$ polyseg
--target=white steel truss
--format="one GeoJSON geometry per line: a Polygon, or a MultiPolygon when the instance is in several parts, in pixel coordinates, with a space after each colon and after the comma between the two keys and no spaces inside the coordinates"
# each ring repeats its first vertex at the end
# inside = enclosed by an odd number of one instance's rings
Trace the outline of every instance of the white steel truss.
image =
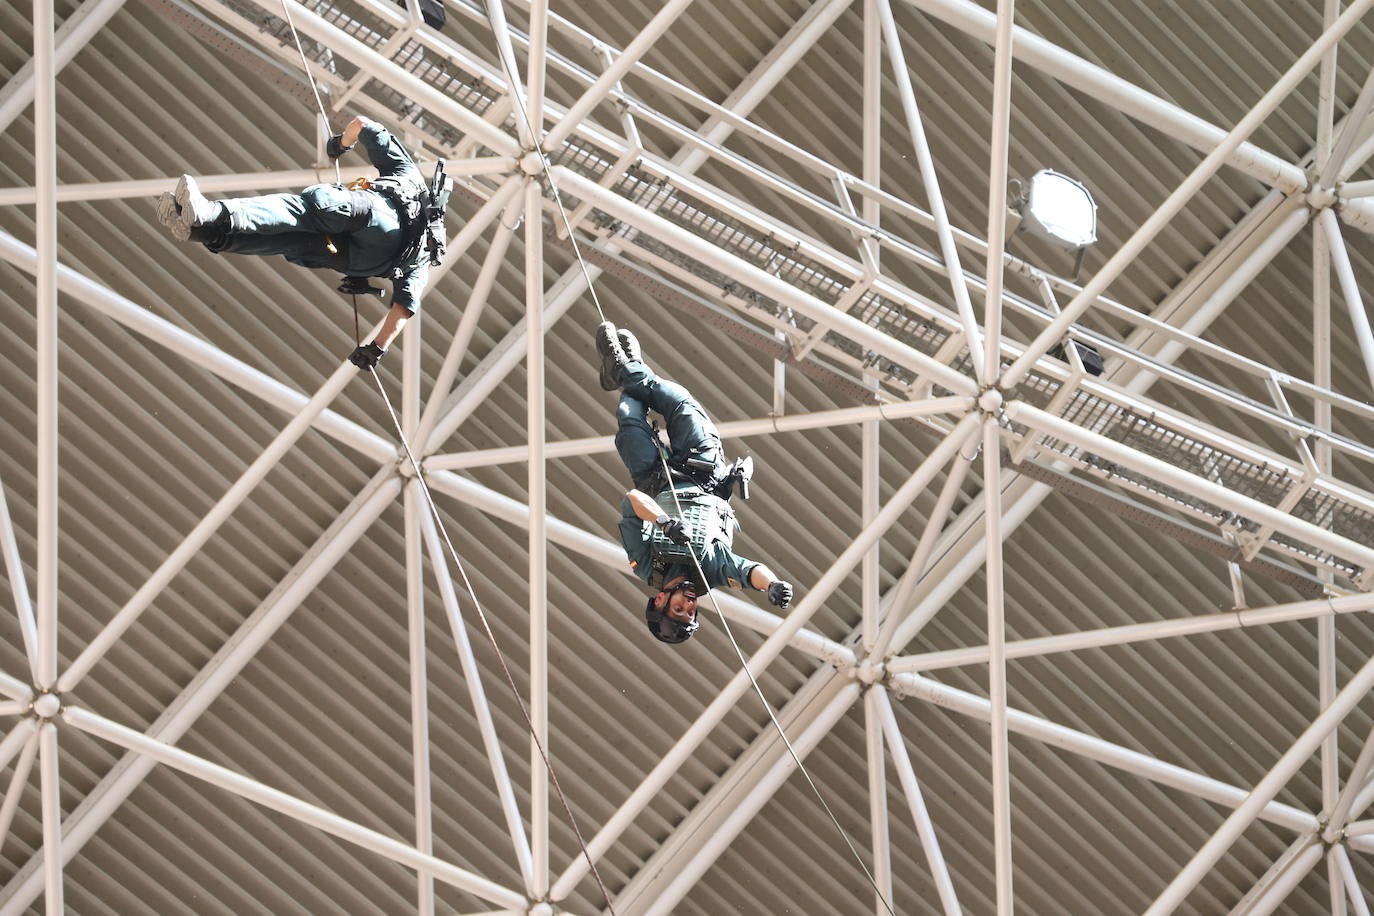
{"type": "MultiPolygon", "coordinates": [[[[35,185],[0,190],[0,204],[36,206],[36,246],[0,233],[0,258],[35,277],[37,330],[36,569],[31,597],[13,523],[0,488],[0,543],[30,670],[0,673],[0,715],[18,718],[0,742],[0,764],[15,766],[0,811],[7,831],[35,761],[41,778],[43,849],[0,891],[0,914],[23,912],[42,894],[49,914],[63,912],[63,867],[158,762],[357,844],[416,871],[416,912],[435,913],[434,881],[459,887],[507,913],[554,914],[662,789],[786,647],[821,663],[779,713],[801,759],[863,701],[877,913],[893,898],[885,768],[890,758],[946,914],[962,911],[891,697],[925,701],[990,723],[995,911],[1014,910],[1011,733],[1025,735],[1230,808],[1233,813],[1158,896],[1149,913],[1173,912],[1256,817],[1298,834],[1237,909],[1269,912],[1325,857],[1334,911],[1368,912],[1347,851],[1373,852],[1372,735],[1341,785],[1334,732],[1374,685],[1374,660],[1339,686],[1334,669],[1335,617],[1374,608],[1374,495],[1334,472],[1332,455],[1367,469],[1374,448],[1334,430],[1374,418],[1374,406],[1331,390],[1329,270],[1334,270],[1374,384],[1374,340],[1339,223],[1367,230],[1366,186],[1341,185],[1373,152],[1365,124],[1374,93],[1367,82],[1344,124],[1335,122],[1331,66],[1338,43],[1374,3],[1327,4],[1324,30],[1231,131],[1209,124],[1013,25],[1014,3],[1000,0],[995,15],[968,0],[909,0],[910,4],[995,45],[990,220],[983,238],[950,224],[890,3],[864,3],[864,168],[855,176],[750,122],[749,113],[850,4],[836,0],[814,4],[746,83],[719,105],[643,62],[691,1],[666,3],[623,50],[600,44],[603,68],[588,72],[572,49],[590,36],[542,2],[516,3],[529,32],[512,27],[501,4],[450,3],[449,13],[496,29],[495,49],[467,47],[383,0],[286,1],[311,50],[311,73],[336,101],[387,117],[407,97],[409,127],[445,155],[481,208],[453,239],[456,252],[489,231],[493,242],[427,400],[422,398],[419,318],[405,330],[400,427],[424,463],[419,477],[397,461],[397,445],[328,409],[356,372],[344,363],[311,395],[289,388],[61,263],[57,203],[151,194],[168,180],[56,184],[55,72],[122,4],[91,0],[58,32],[50,0],[35,0],[33,65],[0,93],[0,127],[33,97],[35,185]],[[760,646],[614,813],[587,833],[587,857],[550,862],[550,782],[543,755],[550,742],[547,545],[554,543],[606,567],[624,567],[619,546],[548,513],[548,463],[611,449],[608,437],[546,441],[545,342],[549,329],[606,269],[654,277],[684,302],[708,300],[744,334],[783,342],[787,368],[806,366],[870,392],[860,407],[721,424],[724,437],[863,423],[863,528],[783,616],[723,597],[722,613],[764,637],[760,646]],[[58,299],[103,314],[289,415],[280,432],[94,638],[58,666],[58,299]],[[404,501],[415,816],[414,839],[402,842],[176,747],[175,743],[392,501],[404,501]],[[1319,617],[1321,713],[1253,788],[1237,787],[1007,706],[1007,660],[1319,617]],[[1321,599],[1007,642],[1002,543],[1049,492],[1018,465],[1095,479],[1226,533],[1239,560],[1305,565],[1321,599]],[[333,437],[379,468],[370,481],[146,734],[66,699],[309,429],[333,437]],[[1190,176],[1084,286],[1007,255],[1003,244],[1013,59],[1040,69],[1206,154],[1190,176]],[[522,812],[465,629],[464,613],[420,485],[528,530],[530,782],[522,812]],[[434,853],[423,594],[425,554],[430,557],[475,710],[522,886],[510,888],[434,853]],[[1162,233],[1191,197],[1222,168],[1238,169],[1274,189],[1255,211],[1256,234],[1219,254],[1215,281],[1147,313],[1103,295],[1123,268],[1162,233]],[[1200,339],[1207,324],[1310,222],[1314,228],[1315,378],[1304,381],[1200,339]],[[1248,143],[1249,135],[1320,62],[1323,85],[1311,174],[1248,143]],[[929,209],[884,189],[876,148],[883,59],[893,71],[929,209]],[[525,445],[449,452],[453,434],[522,361],[527,371],[525,445]],[[523,212],[525,319],[454,384],[523,212]],[[916,654],[906,646],[980,567],[986,575],[987,644],[916,654]],[[130,752],[65,819],[60,805],[60,734],[70,726],[130,752]],[[946,468],[951,476],[903,578],[881,595],[876,570],[889,531],[946,468]],[[878,482],[883,423],[915,418],[940,440],[881,504],[878,482]],[[832,639],[810,624],[836,590],[862,567],[864,619],[846,639],[832,639]],[[837,191],[833,201],[723,145],[736,131],[837,191]],[[1321,752],[1324,807],[1312,812],[1274,800],[1300,766],[1321,752]],[[736,197],[696,172],[707,163],[808,215],[805,226],[736,197]],[[454,472],[519,461],[528,467],[523,504],[454,472]],[[569,238],[565,214],[591,265],[545,284],[544,249],[569,238]],[[1183,355],[1260,380],[1270,404],[1174,363],[1183,355]],[[989,665],[987,697],[944,686],[927,673],[962,665],[989,665]],[[696,110],[704,123],[684,126],[630,93],[630,79],[696,110]],[[1047,354],[1074,339],[1101,349],[1110,371],[1091,379],[1072,345],[1065,361],[1047,354]],[[1157,384],[1207,403],[1209,421],[1146,397],[1157,384]],[[1078,322],[1093,309],[1133,329],[1120,341],[1078,322]],[[938,301],[902,281],[914,271],[938,275],[951,294],[938,301]],[[980,493],[962,513],[951,512],[970,466],[979,471],[980,493]],[[639,124],[681,145],[671,158],[646,150],[639,124]],[[882,221],[884,212],[936,234],[937,248],[882,221]],[[1012,314],[1036,328],[1030,341],[1011,337],[1002,319],[1012,314]],[[1244,432],[1250,423],[1292,447],[1285,455],[1244,432]],[[1007,289],[1008,274],[1032,280],[1039,302],[1007,289]],[[555,79],[575,102],[563,107],[545,92],[555,79]],[[437,60],[471,78],[436,80],[437,60]],[[1311,420],[1294,412],[1288,399],[1313,403],[1311,420]],[[962,268],[963,257],[986,262],[983,277],[962,268]]],[[[616,913],[669,914],[798,765],[766,727],[612,900],[616,913]]],[[[190,10],[293,69],[275,0],[194,0],[190,10]]],[[[210,190],[300,185],[317,174],[312,170],[207,178],[210,190]]]]}

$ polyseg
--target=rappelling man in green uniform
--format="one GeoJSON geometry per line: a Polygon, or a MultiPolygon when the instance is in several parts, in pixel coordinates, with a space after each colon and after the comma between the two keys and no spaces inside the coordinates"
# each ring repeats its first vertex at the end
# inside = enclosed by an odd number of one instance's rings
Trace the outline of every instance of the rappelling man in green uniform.
{"type": "Polygon", "coordinates": [[[335,270],[344,275],[339,291],[348,294],[384,294],[367,280],[374,277],[392,281],[391,308],[373,340],[356,348],[349,358],[359,369],[372,370],[403,325],[418,309],[430,266],[437,266],[444,253],[444,213],[453,184],[438,163],[434,180],[427,182],[409,153],[382,124],[358,116],[326,144],[327,155],[336,160],[359,142],[378,175],[376,179],[357,179],[347,184],[316,184],[297,194],[279,194],[214,201],[205,198],[190,175],[183,175],[174,191],[160,195],[157,215],[177,239],[202,243],[210,252],[267,256],[281,255],[294,265],[335,270]]]}
{"type": "Polygon", "coordinates": [[[737,521],[728,501],[737,488],[746,500],[753,462],[748,457],[727,465],[716,426],[685,387],[657,376],[642,360],[638,342],[630,332],[604,321],[595,331],[595,341],[601,360],[600,381],[604,390],[622,390],[617,412],[616,447],[634,485],[621,502],[620,536],[633,572],[656,591],[644,608],[650,634],[664,643],[682,643],[698,629],[697,601],[706,588],[725,587],[765,591],[771,603],[783,609],[790,605],[793,588],[761,563],[736,555],[731,548],[737,521]],[[663,417],[669,440],[666,457],[648,417],[651,410],[663,417]]]}

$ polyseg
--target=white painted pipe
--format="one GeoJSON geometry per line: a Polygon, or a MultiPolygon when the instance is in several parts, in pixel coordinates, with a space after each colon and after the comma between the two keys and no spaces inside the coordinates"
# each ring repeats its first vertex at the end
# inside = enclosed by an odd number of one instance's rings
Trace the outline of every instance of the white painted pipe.
{"type": "Polygon", "coordinates": [[[421,518],[421,526],[440,595],[446,611],[476,719],[521,873],[527,887],[532,886],[533,876],[530,848],[514,789],[504,757],[477,662],[466,629],[449,567],[449,558],[444,548],[432,513],[426,511],[421,518]]]}
{"type": "MultiPolygon", "coordinates": [[[[900,419],[949,415],[959,416],[971,409],[973,398],[952,396],[918,401],[820,411],[812,413],[765,417],[717,424],[717,430],[722,439],[742,438],[747,436],[822,428],[881,420],[892,421],[900,419]]],[[[425,468],[433,470],[450,470],[527,461],[529,452],[527,446],[513,446],[433,456],[426,459],[425,468]]],[[[562,458],[610,452],[614,450],[614,435],[561,441],[545,444],[546,458],[562,458]]]]}
{"type": "MultiPolygon", "coordinates": [[[[434,850],[429,694],[424,587],[423,546],[421,519],[430,513],[418,480],[412,477],[403,490],[409,679],[413,786],[414,848],[421,853],[432,856],[434,850]]],[[[424,872],[417,872],[417,916],[435,916],[435,899],[433,876],[424,872]]]]}
{"type": "Polygon", "coordinates": [[[41,806],[44,861],[44,886],[45,908],[47,916],[65,916],[63,881],[63,846],[60,767],[57,729],[53,721],[46,721],[39,727],[37,739],[39,745],[41,806]]]}
{"type": "Polygon", "coordinates": [[[73,690],[139,618],[177,574],[190,562],[266,476],[278,467],[282,458],[314,424],[322,412],[358,374],[357,368],[345,361],[301,410],[278,434],[216,503],[201,519],[62,674],[58,681],[58,690],[64,693],[73,690]]]}
{"type": "Polygon", "coordinates": [[[949,280],[972,364],[980,382],[986,382],[983,340],[971,302],[950,223],[943,199],[933,158],[925,132],[909,71],[889,0],[878,0],[877,9],[881,18],[884,39],[928,203],[934,220],[941,255],[949,280]]]}
{"type": "Polygon", "coordinates": [[[996,897],[998,916],[1009,916],[1014,906],[1013,889],[1009,743],[1007,725],[1007,687],[1005,641],[1005,600],[1003,584],[1002,482],[1000,436],[997,416],[989,415],[982,421],[983,443],[984,523],[986,550],[985,570],[989,648],[990,752],[992,771],[996,897]]]}
{"type": "Polygon", "coordinates": [[[1163,916],[1174,911],[1237,839],[1316,750],[1329,732],[1338,727],[1344,718],[1374,686],[1374,659],[1371,659],[1351,678],[1329,706],[1318,715],[1292,746],[1255,786],[1241,803],[1162,892],[1146,912],[1146,916],[1163,916]]]}
{"type": "MultiPolygon", "coordinates": [[[[784,751],[701,845],[694,855],[679,867],[666,887],[643,911],[643,916],[670,916],[682,899],[740,832],[744,830],[786,779],[797,770],[797,763],[790,754],[784,751]]],[[[843,686],[802,733],[791,742],[798,756],[803,760],[830,731],[838,720],[858,699],[861,685],[852,681],[843,686]]]]}
{"type": "Polygon", "coordinates": [[[35,184],[37,191],[35,222],[36,244],[36,404],[37,552],[35,591],[37,651],[34,667],[37,685],[50,687],[57,677],[58,649],[59,482],[58,327],[56,173],[56,104],[53,0],[33,0],[34,131],[35,184]]]}
{"type": "Polygon", "coordinates": [[[8,836],[13,819],[26,788],[33,764],[38,752],[39,742],[31,737],[25,743],[4,798],[3,804],[0,804],[0,845],[8,836]]]}
{"type": "Polygon", "coordinates": [[[527,441],[531,452],[527,469],[529,588],[530,713],[532,729],[529,750],[530,772],[530,830],[533,877],[532,898],[546,898],[550,880],[549,868],[550,824],[549,814],[550,784],[544,754],[553,754],[549,747],[548,596],[547,552],[547,485],[544,453],[546,393],[545,389],[543,243],[543,225],[540,183],[532,180],[526,184],[525,228],[526,360],[527,441]]]}
{"type": "Polygon", "coordinates": [[[5,569],[9,580],[17,614],[26,656],[30,668],[36,679],[37,640],[34,610],[28,588],[22,557],[19,550],[15,531],[2,484],[0,484],[0,552],[3,556],[5,569]]]}
{"type": "Polygon", "coordinates": [[[505,203],[502,220],[494,229],[489,248],[467,300],[458,326],[435,379],[425,406],[418,429],[411,441],[418,444],[426,442],[433,427],[439,418],[440,408],[447,396],[460,367],[501,267],[514,234],[510,221],[523,203],[517,193],[523,181],[514,176],[511,181],[497,192],[488,203],[499,200],[505,203]]]}
{"type": "Polygon", "coordinates": [[[560,185],[584,200],[593,200],[598,208],[646,233],[674,246],[684,254],[736,276],[751,287],[794,308],[800,313],[903,366],[930,378],[953,393],[971,396],[977,394],[977,385],[972,379],[853,317],[793,287],[786,282],[671,223],[662,217],[605,189],[562,166],[553,168],[560,185]]]}
{"type": "MultiPolygon", "coordinates": [[[[515,525],[528,528],[529,522],[529,506],[451,472],[426,472],[431,491],[444,493],[493,516],[515,525]]],[[[610,567],[625,575],[631,575],[622,546],[550,516],[547,520],[546,532],[550,541],[604,566],[610,567]]],[[[723,593],[714,593],[713,597],[722,612],[730,619],[764,635],[772,634],[783,626],[783,621],[775,615],[760,609],[752,602],[723,593]]],[[[791,636],[789,645],[805,654],[841,666],[854,664],[855,655],[852,649],[804,628],[791,636]]]]}
{"type": "Polygon", "coordinates": [[[408,845],[221,766],[81,708],[68,705],[61,714],[66,722],[87,733],[148,757],[154,761],[197,778],[413,869],[431,874],[437,879],[486,900],[508,907],[524,906],[524,895],[436,857],[422,853],[408,845]]]}
{"type": "MultiPolygon", "coordinates": [[[[520,148],[516,140],[449,96],[330,23],[295,0],[285,0],[292,3],[291,16],[300,32],[324,44],[339,55],[445,120],[478,139],[501,156],[519,156],[520,148]]],[[[249,0],[255,5],[275,16],[282,12],[279,0],[249,0]]]]}
{"type": "MultiPolygon", "coordinates": [[[[149,729],[149,734],[169,743],[175,743],[234,679],[303,601],[400,491],[400,480],[389,467],[379,471],[226,643],[149,729]]],[[[80,803],[63,824],[62,859],[66,861],[73,857],[152,770],[152,759],[127,754],[80,803]]],[[[0,900],[0,916],[17,916],[26,912],[43,888],[43,857],[34,855],[8,883],[0,900]]]]}
{"type": "MultiPolygon", "coordinates": [[[[1226,132],[1162,98],[1145,91],[1100,66],[1094,65],[1024,28],[1014,27],[1014,59],[1047,73],[1058,81],[1119,110],[1125,114],[1204,153],[1212,151],[1223,142],[1226,132]]],[[[1269,185],[1290,193],[1306,188],[1306,177],[1300,167],[1245,142],[1226,157],[1226,163],[1269,185]]],[[[972,0],[906,0],[910,5],[989,44],[994,44],[997,22],[995,15],[972,0]]]]}
{"type": "Polygon", "coordinates": [[[890,698],[883,687],[875,685],[870,691],[870,695],[875,697],[888,747],[891,754],[929,867],[946,916],[957,916],[961,910],[945,858],[941,850],[937,834],[923,797],[905,741],[897,722],[890,698]]]}
{"type": "MultiPolygon", "coordinates": [[[[66,18],[56,33],[52,67],[54,74],[61,71],[103,26],[123,7],[125,0],[85,0],[78,9],[66,18]]],[[[7,131],[13,122],[36,98],[35,59],[29,59],[14,73],[0,90],[0,133],[7,131]]]]}
{"type": "Polygon", "coordinates": [[[594,83],[576,100],[546,137],[545,148],[552,150],[562,145],[596,105],[603,101],[630,69],[653,45],[691,4],[692,0],[670,0],[660,7],[654,16],[636,36],[620,53],[613,64],[604,70],[594,83]]]}
{"type": "MultiPolygon", "coordinates": [[[[1008,709],[1008,729],[1055,747],[1233,809],[1245,801],[1248,791],[1095,737],[1014,709],[1008,709]]],[[[990,705],[987,699],[919,675],[901,674],[891,676],[890,684],[899,694],[925,700],[945,709],[985,721],[990,719],[990,705]]],[[[1313,813],[1272,801],[1261,807],[1260,818],[1298,833],[1315,832],[1318,828],[1317,817],[1313,813]]]]}
{"type": "Polygon", "coordinates": [[[1354,330],[1357,342],[1370,384],[1374,388],[1374,330],[1371,325],[1336,217],[1329,208],[1319,213],[1318,222],[1327,239],[1331,259],[1354,330]]]}
{"type": "MultiPolygon", "coordinates": [[[[302,187],[327,181],[328,177],[317,168],[201,176],[196,179],[199,187],[204,193],[217,194],[254,190],[302,187]]],[[[172,189],[178,180],[177,176],[163,178],[64,184],[56,186],[55,196],[58,203],[150,197],[172,189]]],[[[514,160],[508,157],[478,157],[446,161],[445,170],[448,175],[456,177],[506,173],[514,168],[514,160]]],[[[31,187],[0,188],[0,205],[26,206],[36,204],[37,190],[31,187]]],[[[356,170],[375,175],[375,169],[368,167],[356,170]]]]}
{"type": "MultiPolygon", "coordinates": [[[[306,396],[154,314],[68,267],[58,265],[58,288],[62,294],[82,303],[133,331],[169,349],[228,382],[277,407],[293,412],[301,410],[309,400],[306,396]]],[[[330,411],[326,411],[319,419],[316,428],[376,462],[392,462],[395,457],[395,444],[330,411]]],[[[37,255],[34,249],[0,231],[0,258],[30,273],[37,273],[37,255]]]]}
{"type": "MultiPolygon", "coordinates": [[[[1055,653],[1124,645],[1133,643],[1317,618],[1328,618],[1337,614],[1361,613],[1374,610],[1374,594],[1362,593],[1338,598],[1303,601],[1263,608],[1230,611],[1021,640],[1007,644],[1007,659],[1037,657],[1055,653]]],[[[892,673],[907,673],[987,663],[990,649],[984,646],[936,651],[890,659],[886,668],[892,673]]]]}

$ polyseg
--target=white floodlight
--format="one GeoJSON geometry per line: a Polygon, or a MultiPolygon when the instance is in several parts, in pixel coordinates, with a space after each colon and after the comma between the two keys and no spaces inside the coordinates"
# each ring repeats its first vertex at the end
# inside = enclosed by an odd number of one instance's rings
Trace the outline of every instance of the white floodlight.
{"type": "Polygon", "coordinates": [[[1090,192],[1081,182],[1050,169],[1042,169],[1032,176],[1022,192],[1019,179],[1012,182],[1016,189],[1009,208],[1015,219],[1008,224],[1008,232],[1022,232],[1052,245],[1075,253],[1074,277],[1080,271],[1087,248],[1096,241],[1096,205],[1090,192]]]}
{"type": "Polygon", "coordinates": [[[1062,248],[1073,250],[1084,248],[1096,241],[1096,205],[1089,191],[1082,183],[1050,169],[1044,169],[1031,176],[1022,211],[1021,229],[1029,234],[1062,248]]]}

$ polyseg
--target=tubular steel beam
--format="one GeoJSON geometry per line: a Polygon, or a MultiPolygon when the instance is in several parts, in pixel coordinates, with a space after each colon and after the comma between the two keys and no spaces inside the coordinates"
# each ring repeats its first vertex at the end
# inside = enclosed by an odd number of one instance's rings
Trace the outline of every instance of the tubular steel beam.
{"type": "Polygon", "coordinates": [[[1013,888],[1009,746],[1007,726],[1007,694],[1005,640],[1005,618],[1001,489],[1002,468],[998,421],[996,416],[988,415],[982,422],[985,510],[987,625],[990,652],[989,667],[989,682],[994,833],[995,874],[997,910],[1000,916],[1009,916],[1014,906],[1013,888]]]}
{"type": "MultiPolygon", "coordinates": [[[[77,10],[67,17],[56,32],[52,66],[53,74],[60,72],[105,24],[123,7],[125,0],[85,0],[77,10]]],[[[17,70],[0,90],[0,133],[7,131],[15,119],[35,100],[37,79],[35,72],[36,59],[29,59],[17,70]]]]}
{"type": "MultiPolygon", "coordinates": [[[[412,479],[404,489],[405,568],[407,600],[408,662],[410,695],[414,827],[414,847],[420,853],[431,856],[434,851],[429,699],[424,594],[421,519],[428,510],[418,479],[412,479]]],[[[417,913],[421,916],[433,916],[436,907],[433,875],[420,871],[417,875],[417,913]]]]}
{"type": "MultiPolygon", "coordinates": [[[[13,819],[26,788],[34,761],[38,753],[39,743],[34,737],[30,737],[25,743],[13,773],[2,804],[0,804],[0,846],[8,836],[13,819]]],[[[25,720],[35,724],[37,720],[25,720]]],[[[36,725],[29,729],[31,734],[36,725]]]]}
{"type": "Polygon", "coordinates": [[[462,317],[431,388],[417,432],[411,442],[417,445],[427,442],[430,433],[439,419],[441,406],[449,393],[487,303],[514,234],[511,220],[523,207],[523,199],[518,192],[522,181],[519,176],[514,176],[488,202],[505,201],[503,217],[496,226],[489,248],[462,312],[462,317]]]}
{"type": "Polygon", "coordinates": [[[56,681],[58,660],[58,563],[59,539],[58,326],[56,172],[56,95],[53,41],[54,17],[53,0],[33,0],[33,52],[35,88],[34,131],[35,184],[38,194],[35,218],[37,274],[36,279],[36,348],[37,434],[36,438],[37,518],[36,613],[37,652],[34,664],[38,687],[49,687],[56,681]]]}
{"type": "Polygon", "coordinates": [[[0,482],[0,551],[3,555],[5,569],[11,588],[26,656],[31,671],[36,681],[37,643],[35,614],[27,583],[27,579],[3,485],[0,482]]]}
{"type": "MultiPolygon", "coordinates": [[[[341,57],[407,95],[411,99],[473,136],[499,155],[518,156],[521,150],[517,141],[458,102],[311,11],[295,0],[283,0],[292,3],[291,15],[300,32],[328,47],[341,57]]],[[[281,11],[280,0],[248,0],[266,12],[276,15],[281,11]]]]}
{"type": "MultiPolygon", "coordinates": [[[[1008,729],[1055,747],[1230,808],[1239,807],[1247,798],[1247,791],[1139,752],[1014,709],[1008,709],[1008,729]]],[[[888,688],[900,695],[921,699],[945,709],[985,721],[990,719],[990,702],[985,698],[915,674],[897,674],[889,677],[888,688]]],[[[1260,819],[1298,833],[1312,833],[1319,829],[1318,818],[1310,812],[1270,800],[1260,808],[1260,819]]]]}
{"type": "Polygon", "coordinates": [[[976,320],[941,191],[935,166],[920,114],[900,38],[889,0],[878,0],[877,8],[880,13],[885,42],[928,201],[934,219],[942,257],[948,276],[973,366],[980,381],[987,381],[983,351],[984,344],[976,320]]]}
{"type": "Polygon", "coordinates": [[[893,901],[892,868],[888,814],[887,776],[885,767],[883,722],[880,702],[884,691],[879,687],[873,686],[865,692],[865,729],[868,778],[870,832],[872,855],[872,875],[877,886],[874,904],[875,916],[887,916],[887,901],[893,901]]]}
{"type": "Polygon", "coordinates": [[[531,896],[537,900],[546,898],[549,885],[549,775],[544,756],[552,753],[549,747],[547,521],[547,481],[544,455],[545,409],[543,230],[540,182],[529,180],[525,192],[525,272],[527,442],[531,448],[527,471],[529,578],[530,714],[532,731],[529,752],[531,778],[530,805],[531,847],[534,879],[531,896]]]}
{"type": "MultiPolygon", "coordinates": [[[[644,916],[670,916],[686,894],[797,768],[797,762],[790,753],[783,753],[758,775],[743,797],[727,809],[724,817],[694,854],[682,861],[676,861],[652,898],[639,909],[635,902],[625,899],[638,888],[630,887],[617,898],[617,903],[627,902],[644,916]]],[[[799,759],[805,759],[860,696],[860,685],[854,681],[841,684],[806,727],[790,741],[799,759]]]]}
{"type": "Polygon", "coordinates": [[[996,379],[1000,373],[1001,323],[1007,204],[1009,135],[1010,131],[1014,0],[998,0],[994,63],[992,129],[989,176],[989,195],[987,233],[988,255],[986,261],[984,332],[986,336],[983,371],[979,378],[985,380],[996,379]]]}
{"type": "Polygon", "coordinates": [[[1319,228],[1324,234],[1331,258],[1355,333],[1360,352],[1371,387],[1374,388],[1374,334],[1339,226],[1334,213],[1328,207],[1318,215],[1319,228]]]}
{"type": "Polygon", "coordinates": [[[453,636],[476,719],[522,876],[527,887],[533,886],[533,872],[529,844],[511,780],[482,681],[481,673],[469,640],[443,545],[432,513],[427,512],[420,517],[424,538],[453,636]]]}
{"type": "Polygon", "coordinates": [[[72,691],[138,619],[170,582],[196,555],[265,477],[277,467],[283,457],[312,426],[324,410],[358,373],[355,367],[345,361],[301,410],[277,435],[230,488],[204,516],[62,674],[58,681],[60,692],[72,691]]]}
{"type": "MultiPolygon", "coordinates": [[[[200,176],[196,182],[204,193],[221,193],[282,188],[296,188],[321,182],[322,174],[319,169],[306,168],[292,170],[200,176]]],[[[56,186],[55,196],[58,203],[153,197],[176,186],[177,176],[164,178],[64,184],[56,186]]],[[[445,173],[456,177],[506,173],[514,168],[516,161],[506,156],[446,160],[445,173]]],[[[13,187],[0,189],[0,206],[33,206],[37,200],[37,188],[13,187]]],[[[376,172],[369,167],[358,171],[376,172]]]]}
{"type": "Polygon", "coordinates": [[[613,64],[604,71],[597,79],[568,109],[553,129],[549,131],[545,143],[546,148],[552,150],[562,145],[590,112],[614,90],[615,86],[630,69],[652,46],[690,5],[693,0],[670,0],[660,7],[655,15],[643,29],[620,53],[613,64]]]}
{"type": "Polygon", "coordinates": [[[228,769],[84,709],[68,706],[62,713],[65,722],[85,732],[228,791],[420,872],[431,874],[437,879],[486,900],[508,907],[523,906],[526,901],[523,895],[448,862],[423,853],[403,843],[228,769]]]}
{"type": "Polygon", "coordinates": [[[1014,401],[1005,408],[1009,416],[1039,432],[1046,433],[1094,452],[1151,477],[1152,479],[1213,502],[1217,506],[1229,510],[1357,564],[1367,570],[1374,569],[1374,550],[1252,498],[1229,490],[1218,484],[1108,439],[1023,402],[1014,401]]]}
{"type": "Polygon", "coordinates": [[[670,223],[664,218],[605,189],[562,166],[555,166],[559,184],[581,198],[594,200],[599,208],[611,215],[707,264],[729,272],[759,291],[791,306],[804,315],[916,372],[929,377],[955,394],[974,395],[978,388],[972,379],[847,314],[839,312],[824,302],[793,287],[769,273],[670,223]]]}
{"type": "MultiPolygon", "coordinates": [[[[1114,107],[1131,117],[1205,153],[1215,150],[1224,140],[1226,132],[1162,98],[1147,92],[1099,66],[1090,63],[1024,28],[1014,27],[1014,59],[1046,73],[1062,83],[1114,107]]],[[[1308,179],[1301,168],[1247,142],[1226,156],[1226,162],[1266,184],[1290,193],[1304,189],[1308,179]]],[[[997,19],[993,13],[971,0],[905,0],[913,7],[989,44],[995,43],[997,19]]]]}
{"type": "Polygon", "coordinates": [[[46,916],[65,916],[63,884],[63,846],[60,767],[57,727],[51,720],[42,722],[38,729],[43,847],[45,865],[44,870],[44,889],[46,916]]]}
{"type": "MultiPolygon", "coordinates": [[[[1261,608],[1230,611],[1021,640],[1006,645],[1006,658],[1011,659],[1037,657],[1062,652],[1123,645],[1144,641],[1268,625],[1314,618],[1329,619],[1338,614],[1362,613],[1374,610],[1374,595],[1362,593],[1337,598],[1312,600],[1261,608]]],[[[988,663],[990,648],[985,646],[963,649],[942,650],[895,658],[887,662],[888,672],[906,673],[988,663]]]]}
{"type": "MultiPolygon", "coordinates": [[[[59,265],[57,276],[59,292],[88,306],[141,335],[169,349],[228,382],[279,408],[295,412],[306,406],[308,398],[271,377],[113,292],[106,287],[67,267],[59,265]]],[[[395,460],[395,444],[330,411],[324,411],[317,424],[319,430],[380,464],[395,460]]],[[[30,273],[37,273],[36,251],[9,235],[0,231],[0,258],[30,273]]]]}
{"type": "MultiPolygon", "coordinates": [[[[432,490],[442,492],[509,523],[527,527],[529,523],[529,506],[450,472],[430,471],[426,475],[432,490]]],[[[628,576],[624,547],[550,516],[547,522],[547,539],[571,551],[628,576]]],[[[715,594],[714,598],[721,610],[731,620],[766,636],[781,629],[783,621],[776,616],[760,609],[754,603],[725,594],[715,594]]],[[[789,637],[789,645],[805,654],[841,666],[853,665],[855,657],[852,648],[803,628],[789,637]]]]}
{"type": "Polygon", "coordinates": [[[870,691],[878,708],[882,727],[929,867],[946,916],[957,916],[961,911],[951,877],[926,805],[888,693],[882,686],[875,685],[870,691]]]}
{"type": "MultiPolygon", "coordinates": [[[[972,397],[950,397],[902,402],[724,422],[716,425],[720,436],[725,439],[863,423],[877,420],[892,421],[909,418],[939,416],[960,417],[974,406],[972,397]]],[[[529,453],[528,446],[511,446],[460,453],[435,455],[426,460],[426,469],[449,470],[527,461],[529,453]]],[[[610,452],[614,450],[614,435],[604,435],[548,443],[545,452],[547,458],[563,458],[610,452]]]]}

